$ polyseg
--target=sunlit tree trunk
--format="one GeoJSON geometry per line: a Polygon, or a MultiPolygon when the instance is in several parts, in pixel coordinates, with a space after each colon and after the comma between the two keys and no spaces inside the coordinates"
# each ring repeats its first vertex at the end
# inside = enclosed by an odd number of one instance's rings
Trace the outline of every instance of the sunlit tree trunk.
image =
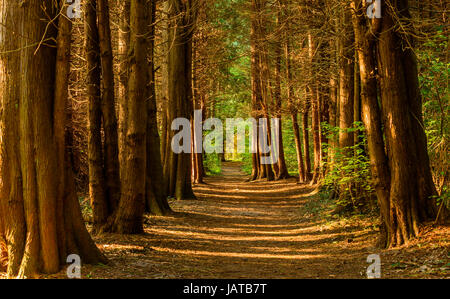
{"type": "MultiPolygon", "coordinates": [[[[354,67],[354,52],[353,48],[354,42],[354,38],[353,29],[351,25],[351,16],[349,10],[349,6],[346,5],[343,9],[343,14],[341,17],[339,45],[339,62],[338,60],[339,75],[339,148],[341,152],[341,160],[345,166],[349,166],[347,162],[354,154],[353,149],[355,138],[355,134],[352,130],[354,121],[354,101],[355,97],[354,92],[354,76],[355,72],[354,67]]],[[[347,209],[354,208],[348,190],[351,183],[341,184],[336,192],[339,192],[340,202],[336,208],[336,212],[341,212],[347,209]]],[[[350,175],[343,172],[342,176],[350,175]]]]}
{"type": "Polygon", "coordinates": [[[382,229],[383,234],[382,239],[383,246],[386,246],[388,240],[387,235],[390,234],[391,229],[389,221],[390,216],[389,188],[390,190],[390,173],[387,156],[385,152],[385,146],[382,128],[381,111],[378,102],[377,80],[376,75],[375,42],[375,34],[377,34],[379,29],[380,21],[376,20],[369,22],[364,15],[364,6],[357,0],[353,0],[352,7],[352,19],[355,36],[355,43],[359,60],[359,71],[361,82],[361,97],[363,121],[366,131],[370,161],[372,180],[372,184],[375,189],[378,201],[381,211],[382,222],[384,226],[382,229]],[[369,27],[367,24],[374,23],[369,27]]]}
{"type": "MultiPolygon", "coordinates": [[[[259,120],[261,117],[261,100],[262,102],[261,88],[260,83],[261,85],[260,75],[261,77],[260,66],[259,44],[258,37],[258,21],[256,16],[252,13],[251,26],[251,35],[250,39],[251,45],[251,75],[252,97],[252,116],[257,120],[257,127],[259,124],[259,120]]],[[[250,178],[251,181],[255,180],[261,177],[261,168],[260,161],[259,148],[257,145],[257,152],[252,154],[252,172],[250,178]]],[[[252,10],[253,12],[257,10],[257,2],[252,1],[252,10]]],[[[255,140],[253,144],[258,144],[259,140],[255,140]]]]}
{"type": "Polygon", "coordinates": [[[411,19],[407,0],[394,1],[387,1],[389,5],[383,5],[383,17],[381,21],[381,29],[377,45],[379,59],[378,63],[381,91],[381,101],[390,171],[390,211],[389,218],[390,230],[388,236],[388,242],[389,246],[401,245],[418,235],[420,224],[436,215],[435,205],[432,197],[436,192],[432,179],[427,150],[427,142],[422,119],[422,100],[419,88],[416,56],[413,51],[414,43],[413,39],[404,32],[391,30],[401,21],[403,28],[409,28],[411,19]]]}
{"type": "MultiPolygon", "coordinates": [[[[128,55],[130,36],[130,30],[129,26],[130,20],[130,0],[124,0],[120,2],[120,15],[118,35],[118,52],[119,66],[118,70],[119,74],[118,96],[119,106],[118,123],[119,129],[118,133],[119,149],[119,165],[124,165],[126,158],[125,146],[127,113],[127,102],[128,92],[127,83],[129,74],[128,73],[129,68],[127,59],[128,55]]],[[[123,168],[118,169],[122,170],[123,168]]]]}
{"type": "MultiPolygon", "coordinates": [[[[312,123],[311,125],[313,138],[313,143],[314,165],[313,174],[311,184],[315,184],[318,183],[320,177],[321,159],[321,145],[320,122],[320,96],[318,88],[318,83],[317,82],[313,83],[310,83],[309,90],[309,96],[311,101],[311,105],[312,123]]],[[[316,57],[317,46],[314,38],[311,33],[308,33],[308,48],[309,58],[311,65],[311,78],[313,78],[313,72],[317,58],[316,57]]]]}
{"type": "Polygon", "coordinates": [[[65,261],[68,253],[79,253],[84,263],[106,262],[105,258],[96,247],[85,228],[74,187],[74,179],[67,154],[62,153],[65,149],[64,137],[65,125],[64,108],[67,102],[67,80],[63,78],[55,79],[55,74],[62,75],[68,73],[68,53],[70,45],[70,26],[65,16],[61,16],[58,27],[46,26],[60,8],[54,7],[55,1],[50,1],[29,2],[24,6],[17,2],[0,1],[0,15],[2,26],[0,30],[0,83],[2,111],[1,120],[2,135],[1,154],[1,173],[2,181],[0,201],[0,217],[2,221],[2,230],[0,234],[6,244],[2,244],[0,248],[7,248],[8,268],[8,277],[33,277],[39,273],[57,273],[65,261]],[[43,39],[56,41],[56,47],[38,43],[43,39]],[[37,46],[30,47],[30,43],[37,46]]]}
{"type": "MultiPolygon", "coordinates": [[[[200,125],[200,132],[202,132],[203,123],[197,124],[195,121],[193,116],[191,116],[191,127],[192,149],[192,178],[194,184],[203,184],[203,178],[205,174],[203,166],[203,156],[201,152],[198,152],[197,148],[200,147],[201,149],[201,145],[196,139],[195,131],[197,125],[200,125]]],[[[193,57],[192,66],[193,81],[192,79],[193,93],[193,110],[201,110],[202,120],[204,119],[204,102],[203,104],[204,95],[199,92],[200,88],[199,84],[198,75],[198,50],[197,48],[198,42],[197,38],[194,38],[193,43],[193,49],[192,53],[193,57]]]]}
{"type": "MultiPolygon", "coordinates": [[[[277,163],[273,166],[277,165],[276,180],[284,179],[289,178],[289,174],[287,168],[285,158],[283,141],[282,124],[282,115],[281,111],[282,107],[281,92],[281,60],[283,45],[283,43],[280,36],[280,39],[276,42],[275,59],[275,89],[274,93],[275,103],[275,112],[276,116],[280,121],[278,129],[274,132],[279,136],[273,140],[279,140],[279,150],[277,163]]],[[[277,15],[277,23],[279,29],[282,21],[281,1],[278,1],[278,6],[279,11],[277,15]]]]}

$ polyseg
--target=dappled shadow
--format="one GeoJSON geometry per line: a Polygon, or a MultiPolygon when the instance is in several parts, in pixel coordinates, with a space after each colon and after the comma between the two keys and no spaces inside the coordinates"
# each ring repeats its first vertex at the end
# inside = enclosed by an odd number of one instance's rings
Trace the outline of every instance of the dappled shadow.
{"type": "Polygon", "coordinates": [[[356,237],[357,228],[337,228],[323,227],[319,220],[300,216],[300,210],[314,193],[314,189],[309,186],[298,185],[295,178],[273,182],[260,181],[246,182],[247,177],[240,172],[240,165],[236,163],[225,163],[222,176],[205,178],[205,184],[195,185],[194,190],[199,200],[169,202],[176,213],[167,217],[146,217],[145,234],[137,236],[106,235],[97,237],[97,241],[116,265],[125,263],[133,269],[132,277],[175,278],[307,278],[326,277],[359,278],[367,256],[367,247],[356,245],[354,239],[363,240],[367,238],[369,233],[359,233],[356,237]],[[154,272],[165,273],[163,277],[157,276],[154,272]]]}

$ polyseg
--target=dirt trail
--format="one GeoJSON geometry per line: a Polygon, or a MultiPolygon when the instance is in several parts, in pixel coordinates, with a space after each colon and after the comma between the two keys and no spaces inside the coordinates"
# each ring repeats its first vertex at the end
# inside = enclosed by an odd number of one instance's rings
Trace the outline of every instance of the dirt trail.
{"type": "MultiPolygon", "coordinates": [[[[206,184],[195,186],[196,201],[170,201],[175,214],[168,217],[146,217],[145,222],[145,235],[124,236],[115,234],[95,235],[95,240],[111,261],[109,265],[83,266],[82,272],[83,278],[221,278],[225,279],[260,278],[366,278],[367,260],[368,254],[381,253],[373,245],[377,234],[368,223],[328,223],[316,215],[305,215],[305,204],[311,201],[313,188],[297,184],[295,179],[276,182],[259,181],[255,182],[246,182],[247,177],[241,172],[239,163],[224,163],[222,176],[206,178],[206,184]]],[[[383,278],[410,276],[404,268],[390,270],[389,265],[405,258],[397,256],[400,251],[382,251],[383,278]]],[[[416,260],[417,268],[422,264],[417,262],[417,252],[412,251],[409,260],[416,260]]],[[[428,257],[432,251],[424,246],[421,256],[428,257]]],[[[65,276],[63,272],[51,278],[61,278],[65,276]]],[[[445,237],[449,230],[440,232],[445,237]]],[[[444,249],[436,254],[446,254],[444,249]]]]}
{"type": "Polygon", "coordinates": [[[151,278],[332,278],[337,277],[360,278],[365,275],[366,259],[369,252],[365,247],[355,243],[348,243],[347,237],[356,237],[343,229],[324,229],[309,219],[300,216],[300,210],[313,189],[296,184],[295,179],[277,182],[246,182],[247,177],[240,170],[240,163],[224,163],[222,176],[207,178],[206,184],[195,186],[198,201],[170,202],[177,215],[170,217],[149,217],[146,221],[146,236],[128,236],[110,235],[98,237],[96,240],[107,253],[114,265],[114,269],[94,267],[89,269],[92,277],[151,278]]]}

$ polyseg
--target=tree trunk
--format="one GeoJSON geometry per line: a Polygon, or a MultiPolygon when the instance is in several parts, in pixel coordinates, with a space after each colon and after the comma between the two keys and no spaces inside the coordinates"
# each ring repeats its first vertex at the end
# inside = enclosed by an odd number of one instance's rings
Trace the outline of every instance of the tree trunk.
{"type": "MultiPolygon", "coordinates": [[[[344,162],[354,154],[353,149],[355,138],[355,133],[351,131],[354,121],[354,90],[354,85],[355,81],[354,76],[355,72],[354,65],[354,51],[352,48],[354,44],[354,38],[353,29],[351,25],[351,16],[347,5],[344,9],[340,28],[342,32],[339,41],[339,78],[340,82],[339,97],[339,147],[344,158],[344,162]]],[[[339,204],[335,212],[340,212],[354,207],[349,199],[349,194],[346,190],[349,188],[348,184],[340,185],[339,195],[340,201],[344,204],[339,204]]],[[[344,176],[348,174],[343,173],[344,176]]]]}
{"type": "MultiPolygon", "coordinates": [[[[300,130],[298,122],[298,109],[294,103],[294,98],[293,100],[294,92],[291,67],[291,60],[290,39],[288,34],[286,34],[285,41],[284,49],[285,53],[286,67],[287,95],[289,111],[290,111],[294,134],[294,139],[296,147],[296,152],[298,169],[299,177],[299,182],[304,183],[306,182],[306,172],[304,162],[303,160],[302,147],[300,135],[300,130]]],[[[289,32],[289,26],[286,22],[286,32],[289,32]]]]}
{"type": "Polygon", "coordinates": [[[145,203],[147,175],[142,175],[147,173],[147,125],[148,105],[147,101],[148,91],[146,87],[149,82],[149,73],[147,60],[148,46],[146,34],[148,33],[148,3],[144,0],[130,0],[130,39],[129,64],[130,68],[128,81],[127,132],[125,142],[127,158],[123,166],[123,171],[121,196],[119,204],[115,214],[110,219],[110,223],[103,229],[111,232],[127,234],[143,233],[143,214],[145,210],[145,203]]]}
{"type": "Polygon", "coordinates": [[[151,214],[161,216],[169,214],[171,210],[167,200],[167,195],[163,177],[163,172],[160,149],[160,137],[158,132],[157,121],[156,96],[155,83],[154,50],[155,28],[155,20],[156,4],[153,0],[149,5],[149,13],[150,17],[147,26],[150,30],[148,43],[149,67],[149,74],[148,95],[146,98],[148,99],[147,134],[147,170],[146,197],[147,209],[151,214]]]}
{"type": "MultiPolygon", "coordinates": [[[[251,35],[250,39],[251,45],[251,75],[252,97],[252,115],[256,120],[257,124],[256,125],[258,128],[259,122],[261,109],[260,104],[262,100],[261,98],[260,75],[260,57],[258,51],[259,51],[258,30],[258,21],[255,15],[252,13],[251,28],[251,35]]],[[[257,153],[252,153],[252,172],[250,178],[251,182],[257,179],[261,176],[260,169],[259,143],[258,136],[256,136],[256,140],[251,141],[256,145],[257,153]]],[[[252,1],[252,10],[255,12],[257,9],[255,1],[252,1]]]]}
{"type": "Polygon", "coordinates": [[[339,126],[340,130],[339,135],[339,142],[341,149],[351,147],[354,145],[354,133],[348,131],[353,127],[354,117],[354,66],[353,57],[354,57],[352,48],[353,42],[353,31],[351,27],[351,21],[348,9],[346,9],[343,18],[343,24],[342,28],[343,32],[339,41],[340,43],[340,56],[339,69],[340,85],[339,98],[340,102],[339,106],[340,112],[339,126]]]}
{"type": "Polygon", "coordinates": [[[390,229],[388,236],[388,246],[400,245],[407,242],[412,238],[418,235],[420,224],[436,215],[436,208],[432,197],[436,192],[432,179],[427,150],[427,143],[422,120],[422,101],[419,88],[418,79],[417,62],[412,48],[403,46],[407,44],[413,47],[414,43],[411,37],[400,31],[393,31],[392,29],[400,19],[406,27],[411,26],[408,1],[402,0],[394,2],[388,1],[390,5],[383,5],[383,17],[381,21],[381,32],[379,36],[377,47],[379,60],[378,65],[380,78],[382,111],[383,115],[390,172],[390,213],[389,217],[390,229]]]}
{"type": "Polygon", "coordinates": [[[24,6],[19,3],[2,1],[0,5],[0,16],[3,28],[0,32],[0,64],[2,68],[0,80],[1,100],[3,113],[1,117],[2,139],[1,152],[2,156],[1,175],[3,181],[0,200],[0,217],[2,221],[2,230],[0,234],[6,244],[1,244],[0,248],[7,248],[8,266],[7,277],[33,277],[39,273],[57,273],[69,253],[78,253],[84,263],[106,262],[105,258],[96,247],[84,226],[79,205],[74,188],[74,182],[67,155],[62,153],[65,148],[63,139],[65,127],[64,107],[67,101],[67,81],[63,79],[55,80],[55,72],[60,75],[68,72],[68,50],[70,38],[70,23],[64,15],[60,17],[59,28],[48,26],[47,22],[55,17],[54,13],[60,9],[53,7],[54,1],[29,2],[24,6]],[[56,47],[38,43],[44,39],[57,41],[56,47]],[[36,42],[37,47],[29,47],[36,42]]]}
{"type": "MultiPolygon", "coordinates": [[[[120,1],[120,16],[118,36],[119,81],[118,91],[119,105],[119,130],[118,134],[119,142],[119,165],[123,165],[126,159],[125,146],[127,114],[127,106],[128,90],[127,85],[129,73],[128,72],[129,68],[127,59],[128,55],[130,36],[130,30],[129,26],[130,20],[130,0],[120,1]]],[[[119,170],[123,170],[124,168],[119,167],[119,170]]],[[[121,172],[120,177],[124,176],[121,172]]]]}
{"type": "MultiPolygon", "coordinates": [[[[275,111],[276,117],[280,120],[278,130],[274,131],[278,136],[274,139],[279,141],[279,145],[278,162],[273,166],[277,165],[276,180],[286,179],[290,177],[286,164],[284,150],[282,128],[282,116],[281,109],[282,111],[281,88],[281,60],[283,44],[281,37],[283,35],[280,35],[280,39],[276,41],[275,60],[275,89],[274,93],[275,105],[275,111]]],[[[277,24],[279,30],[281,26],[282,20],[281,1],[278,1],[278,5],[277,24]]],[[[288,72],[290,73],[290,69],[288,72]]]]}
{"type": "Polygon", "coordinates": [[[120,178],[119,169],[118,146],[118,126],[115,108],[114,85],[113,56],[111,42],[111,34],[109,16],[109,9],[108,0],[97,0],[99,40],[101,67],[101,76],[102,80],[101,89],[101,102],[104,136],[104,167],[107,196],[109,206],[111,211],[115,210],[119,200],[120,194],[120,178]]]}
{"type": "MultiPolygon", "coordinates": [[[[185,2],[180,0],[170,0],[170,14],[173,19],[170,30],[169,39],[173,43],[169,52],[169,80],[168,84],[169,92],[169,120],[168,125],[177,118],[184,118],[189,119],[191,114],[192,82],[192,46],[191,42],[193,21],[195,17],[195,1],[190,0],[185,2]]],[[[166,157],[166,163],[165,174],[169,183],[169,195],[174,197],[179,200],[196,198],[192,189],[191,178],[191,164],[190,153],[175,154],[171,149],[166,157]]],[[[170,131],[168,141],[173,140],[174,132],[170,131]]],[[[170,141],[167,147],[171,147],[170,141]]]]}
{"type": "MultiPolygon", "coordinates": [[[[266,35],[264,23],[263,11],[266,4],[265,0],[253,0],[253,8],[257,16],[255,22],[256,53],[259,57],[259,65],[258,69],[260,73],[258,86],[260,89],[260,118],[264,118],[267,122],[267,127],[266,125],[263,131],[267,136],[268,144],[273,148],[275,148],[271,145],[270,114],[268,105],[270,94],[270,80],[269,59],[264,40],[266,35]]],[[[259,177],[260,179],[265,178],[270,182],[276,178],[271,165],[277,162],[273,160],[271,164],[260,164],[260,170],[259,177]]],[[[260,158],[267,157],[271,154],[269,153],[260,153],[260,158]]]]}
{"type": "MultiPolygon", "coordinates": [[[[167,161],[168,151],[170,148],[170,141],[168,140],[169,136],[168,131],[171,129],[168,125],[169,114],[168,77],[168,53],[171,43],[169,39],[170,24],[169,21],[169,1],[166,1],[162,4],[163,6],[160,18],[161,20],[161,34],[163,43],[162,47],[161,68],[161,92],[162,96],[161,103],[162,101],[161,108],[162,106],[161,117],[162,122],[161,127],[161,156],[163,167],[167,161]]],[[[165,181],[166,190],[168,182],[165,181]]]]}
{"type": "MultiPolygon", "coordinates": [[[[320,122],[320,96],[318,88],[318,83],[312,83],[311,81],[309,88],[309,94],[311,102],[312,114],[312,128],[313,140],[314,162],[314,166],[313,175],[312,179],[311,184],[317,184],[319,180],[320,176],[321,162],[321,145],[320,122]]],[[[316,44],[311,33],[308,33],[308,43],[309,49],[308,49],[311,66],[311,78],[313,78],[316,60],[316,44]]]]}
{"type": "Polygon", "coordinates": [[[375,36],[378,32],[380,24],[378,20],[372,21],[374,23],[369,30],[367,24],[368,22],[364,16],[364,8],[358,0],[353,0],[352,7],[352,18],[355,35],[355,43],[359,60],[359,71],[361,82],[361,98],[363,121],[366,131],[370,162],[372,179],[372,184],[376,192],[378,201],[381,211],[381,218],[384,226],[382,230],[383,234],[382,239],[383,246],[387,246],[387,235],[390,234],[391,229],[389,221],[390,216],[389,188],[390,190],[390,172],[384,144],[382,127],[381,112],[378,102],[378,97],[376,73],[376,59],[374,58],[375,36]]]}
{"type": "Polygon", "coordinates": [[[93,222],[94,230],[97,231],[101,226],[105,224],[110,213],[107,200],[105,178],[103,170],[103,157],[101,127],[101,102],[100,83],[101,73],[99,42],[97,25],[96,2],[95,0],[86,1],[85,8],[85,33],[87,72],[87,76],[86,80],[87,84],[88,110],[88,155],[89,177],[89,192],[91,203],[93,210],[93,222]]]}
{"type": "Polygon", "coordinates": [[[311,181],[312,177],[311,165],[310,152],[309,131],[308,132],[309,124],[309,113],[311,105],[307,99],[304,100],[304,105],[302,115],[302,127],[303,145],[305,153],[305,182],[307,182],[311,181]]]}

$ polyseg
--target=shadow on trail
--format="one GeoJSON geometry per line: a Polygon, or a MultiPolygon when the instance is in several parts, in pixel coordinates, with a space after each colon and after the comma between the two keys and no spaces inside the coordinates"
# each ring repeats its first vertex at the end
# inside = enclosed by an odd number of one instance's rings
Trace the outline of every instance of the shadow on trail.
{"type": "MultiPolygon", "coordinates": [[[[313,187],[297,184],[295,178],[271,182],[264,181],[246,182],[248,177],[241,172],[241,164],[228,162],[223,164],[223,176],[205,178],[206,184],[196,185],[194,190],[199,200],[177,201],[169,202],[176,213],[168,217],[146,217],[145,235],[122,238],[112,237],[100,241],[117,264],[125,263],[134,265],[132,277],[156,277],[154,271],[165,274],[162,278],[350,278],[361,278],[361,269],[366,267],[367,247],[345,242],[352,237],[356,230],[349,228],[325,228],[319,219],[311,219],[301,216],[300,210],[314,193],[313,187]]],[[[358,238],[367,238],[365,234],[359,234],[358,238]]]]}

